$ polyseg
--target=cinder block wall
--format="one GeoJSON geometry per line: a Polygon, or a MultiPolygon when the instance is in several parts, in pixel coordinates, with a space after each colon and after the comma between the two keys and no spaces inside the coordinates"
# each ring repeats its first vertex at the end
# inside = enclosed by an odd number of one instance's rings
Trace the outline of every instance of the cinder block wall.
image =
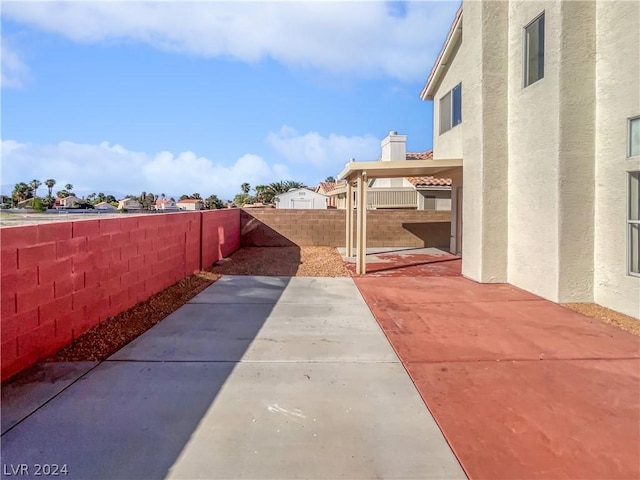
{"type": "Polygon", "coordinates": [[[1,376],[3,380],[59,350],[88,329],[146,299],[181,279],[231,253],[240,246],[240,211],[232,210],[133,216],[129,217],[52,223],[29,226],[0,228],[1,276],[0,320],[1,334],[1,376]]]}
{"type": "MultiPolygon", "coordinates": [[[[243,209],[241,216],[241,246],[285,246],[289,245],[308,246],[329,246],[336,247],[345,245],[345,210],[247,209],[243,209]]],[[[448,247],[450,241],[451,211],[390,210],[370,210],[367,214],[367,247],[448,247]]],[[[355,233],[355,214],[354,216],[354,235],[355,233]]]]}

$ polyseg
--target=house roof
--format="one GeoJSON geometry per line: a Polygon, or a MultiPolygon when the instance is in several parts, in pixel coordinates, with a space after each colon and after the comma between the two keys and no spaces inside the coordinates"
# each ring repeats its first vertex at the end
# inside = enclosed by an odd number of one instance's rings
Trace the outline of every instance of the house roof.
{"type": "Polygon", "coordinates": [[[204,201],[201,199],[185,199],[175,202],[178,203],[190,203],[188,204],[195,203],[201,203],[204,201]]]}
{"type": "Polygon", "coordinates": [[[431,176],[422,176],[420,177],[406,177],[409,182],[415,187],[430,186],[452,186],[452,179],[448,178],[438,178],[431,176]]]}
{"type": "Polygon", "coordinates": [[[344,182],[320,182],[315,190],[316,192],[325,194],[343,186],[344,186],[344,182]]]}
{"type": "Polygon", "coordinates": [[[161,205],[166,203],[170,203],[173,202],[169,199],[159,199],[161,200],[156,200],[155,203],[157,205],[161,205]]]}
{"type": "Polygon", "coordinates": [[[433,153],[432,149],[424,152],[407,152],[406,155],[406,160],[428,160],[433,159],[433,153]]]}
{"type": "Polygon", "coordinates": [[[109,203],[105,201],[101,202],[98,203],[94,205],[96,206],[100,206],[103,205],[114,206],[109,203]]]}
{"type": "Polygon", "coordinates": [[[461,6],[458,10],[444,44],[436,60],[425,85],[420,95],[421,100],[433,100],[434,91],[442,76],[448,67],[450,62],[450,57],[454,51],[453,48],[459,39],[461,39],[462,29],[462,25],[463,7],[461,6]]]}

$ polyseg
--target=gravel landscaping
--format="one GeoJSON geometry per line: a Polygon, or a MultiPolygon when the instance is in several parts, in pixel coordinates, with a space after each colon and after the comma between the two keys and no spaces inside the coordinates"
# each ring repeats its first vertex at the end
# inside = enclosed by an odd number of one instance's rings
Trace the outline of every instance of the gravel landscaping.
{"type": "Polygon", "coordinates": [[[568,308],[575,311],[590,317],[599,319],[616,327],[633,334],[640,336],[640,321],[634,318],[601,306],[593,303],[568,303],[562,305],[568,308]]]}

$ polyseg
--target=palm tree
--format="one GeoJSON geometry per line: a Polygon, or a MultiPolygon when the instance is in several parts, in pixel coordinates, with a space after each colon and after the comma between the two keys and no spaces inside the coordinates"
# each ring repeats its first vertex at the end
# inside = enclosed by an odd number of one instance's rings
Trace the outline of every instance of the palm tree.
{"type": "Polygon", "coordinates": [[[332,176],[328,176],[327,178],[326,176],[325,182],[335,182],[335,178],[332,176]]]}
{"type": "Polygon", "coordinates": [[[55,179],[48,179],[44,182],[48,189],[48,196],[52,196],[52,190],[56,183],[55,179]]]}
{"type": "Polygon", "coordinates": [[[250,190],[251,189],[250,184],[245,182],[241,185],[241,189],[244,194],[248,194],[250,190]]]}
{"type": "Polygon", "coordinates": [[[29,199],[32,193],[32,190],[28,184],[21,182],[15,185],[12,193],[12,197],[15,201],[17,203],[24,200],[29,199]]]}
{"type": "Polygon", "coordinates": [[[42,184],[39,180],[35,179],[29,183],[29,186],[32,192],[33,197],[37,197],[37,190],[41,185],[42,184]]]}
{"type": "Polygon", "coordinates": [[[65,190],[66,190],[71,194],[72,194],[73,186],[72,184],[66,184],[65,186],[65,190]]]}
{"type": "Polygon", "coordinates": [[[201,199],[201,195],[198,193],[193,193],[190,198],[193,199],[201,199]]]}

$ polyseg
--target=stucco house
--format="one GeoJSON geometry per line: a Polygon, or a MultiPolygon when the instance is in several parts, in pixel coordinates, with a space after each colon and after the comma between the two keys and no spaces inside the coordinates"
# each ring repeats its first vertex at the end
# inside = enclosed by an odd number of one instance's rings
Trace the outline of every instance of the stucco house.
{"type": "Polygon", "coordinates": [[[54,204],[55,208],[77,208],[82,200],[74,195],[67,195],[69,196],[56,198],[54,204]]]}
{"type": "MultiPolygon", "coordinates": [[[[367,209],[390,209],[451,210],[452,179],[430,176],[389,178],[373,178],[367,182],[367,209]]],[[[392,131],[381,142],[381,154],[377,161],[382,162],[428,160],[434,158],[431,150],[424,152],[406,152],[407,135],[399,135],[396,131],[392,131]]],[[[346,182],[322,182],[315,191],[320,191],[328,196],[329,205],[342,209],[346,209],[346,182]]]]}
{"type": "Polygon", "coordinates": [[[117,209],[120,210],[142,210],[142,205],[136,200],[128,197],[119,201],[117,209]]]}
{"type": "Polygon", "coordinates": [[[164,211],[178,211],[179,209],[175,201],[174,201],[170,199],[160,199],[155,202],[154,207],[155,205],[155,210],[164,211]]]}
{"type": "Polygon", "coordinates": [[[296,189],[292,189],[275,197],[276,208],[281,209],[327,209],[328,204],[326,196],[306,188],[298,188],[296,189]]]}
{"type": "Polygon", "coordinates": [[[556,302],[593,302],[640,319],[640,29],[640,2],[595,0],[591,2],[549,1],[533,2],[509,0],[501,1],[464,1],[421,93],[421,99],[434,102],[433,159],[462,159],[462,175],[453,179],[452,234],[461,237],[462,275],[481,282],[507,282],[556,302]]]}
{"type": "Polygon", "coordinates": [[[204,202],[199,199],[184,199],[176,202],[176,206],[181,210],[193,211],[200,210],[204,209],[204,202]]]}
{"type": "Polygon", "coordinates": [[[101,202],[93,206],[96,210],[107,211],[116,211],[118,207],[116,207],[111,204],[107,202],[101,202]]]}

